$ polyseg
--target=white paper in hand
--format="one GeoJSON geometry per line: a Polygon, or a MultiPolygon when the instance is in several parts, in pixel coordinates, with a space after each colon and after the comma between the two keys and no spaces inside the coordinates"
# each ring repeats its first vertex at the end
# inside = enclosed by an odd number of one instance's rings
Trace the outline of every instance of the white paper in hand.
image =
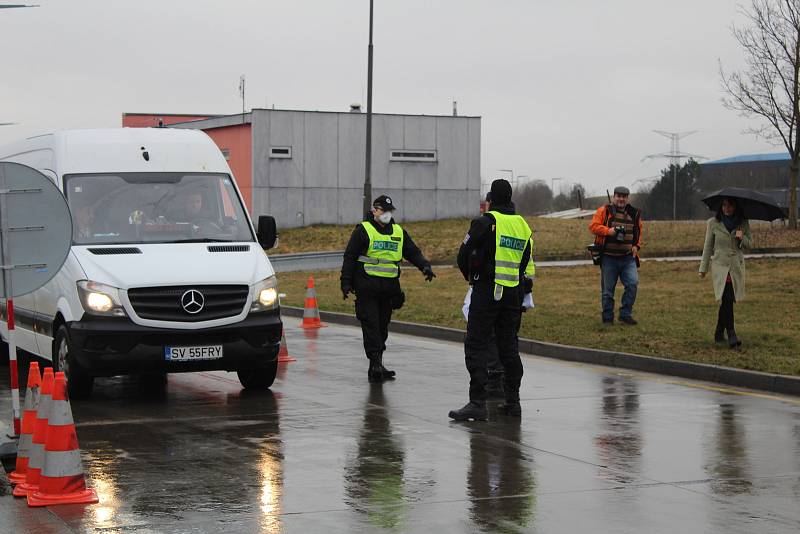
{"type": "Polygon", "coordinates": [[[529,309],[535,307],[532,296],[532,292],[525,294],[523,301],[522,306],[529,309]]]}
{"type": "Polygon", "coordinates": [[[470,304],[471,302],[472,286],[470,286],[465,296],[464,301],[462,308],[462,312],[466,320],[468,320],[469,310],[470,304]]]}

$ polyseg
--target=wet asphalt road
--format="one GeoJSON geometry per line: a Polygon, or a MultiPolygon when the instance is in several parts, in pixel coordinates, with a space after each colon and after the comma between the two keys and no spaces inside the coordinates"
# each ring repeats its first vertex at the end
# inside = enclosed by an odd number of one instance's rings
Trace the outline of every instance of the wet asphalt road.
{"type": "MultiPolygon", "coordinates": [[[[386,364],[398,371],[398,381],[370,387],[358,329],[336,326],[305,333],[294,319],[286,318],[289,352],[297,361],[283,366],[271,393],[243,393],[234,374],[202,373],[170,376],[165,390],[132,378],[100,380],[91,401],[73,401],[85,470],[101,501],[99,505],[29,509],[0,482],[0,531],[21,533],[100,532],[118,533],[173,532],[459,532],[621,533],[800,532],[800,399],[731,391],[715,386],[524,356],[523,418],[514,420],[491,411],[488,423],[452,423],[446,412],[465,403],[467,379],[460,345],[392,334],[386,364]]],[[[8,406],[6,368],[3,405],[8,406]]]]}

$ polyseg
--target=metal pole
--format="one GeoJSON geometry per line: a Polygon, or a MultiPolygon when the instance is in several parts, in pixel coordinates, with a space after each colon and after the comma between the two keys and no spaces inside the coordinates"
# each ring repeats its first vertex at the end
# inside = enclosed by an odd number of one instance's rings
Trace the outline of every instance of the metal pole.
{"type": "Polygon", "coordinates": [[[371,161],[372,139],[372,89],[373,67],[373,0],[370,0],[369,31],[368,58],[367,102],[366,133],[366,149],[365,176],[363,196],[363,212],[366,213],[370,211],[371,205],[372,190],[371,183],[371,161]]]}
{"type": "Polygon", "coordinates": [[[673,164],[673,220],[677,220],[676,212],[677,186],[677,162],[673,164]]]}
{"type": "Polygon", "coordinates": [[[8,247],[8,239],[7,194],[6,177],[4,171],[0,169],[0,193],[0,268],[2,268],[4,285],[3,296],[6,302],[7,335],[9,356],[10,382],[12,403],[13,435],[17,437],[20,433],[20,413],[19,380],[17,354],[14,331],[15,330],[14,317],[13,294],[11,275],[11,260],[8,247]]]}

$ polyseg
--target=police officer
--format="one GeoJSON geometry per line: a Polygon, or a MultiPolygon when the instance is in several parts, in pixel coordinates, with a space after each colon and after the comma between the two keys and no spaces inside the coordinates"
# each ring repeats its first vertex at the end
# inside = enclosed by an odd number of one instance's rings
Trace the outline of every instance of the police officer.
{"type": "Polygon", "coordinates": [[[356,293],[355,309],[357,318],[361,323],[365,353],[369,359],[368,382],[378,383],[395,378],[395,372],[383,367],[383,357],[392,311],[401,307],[405,298],[399,283],[400,262],[404,258],[416,266],[429,282],[435,277],[430,264],[405,230],[393,221],[392,214],[396,207],[391,198],[382,194],[374,200],[371,212],[366,215],[364,221],[354,228],[345,251],[340,279],[343,298],[347,300],[349,293],[356,293]]]}
{"type": "Polygon", "coordinates": [[[461,408],[449,412],[449,417],[456,420],[487,420],[486,406],[488,373],[487,366],[488,343],[494,328],[499,357],[504,369],[503,383],[505,402],[498,408],[502,413],[520,417],[519,389],[523,371],[518,349],[517,334],[520,325],[523,296],[523,282],[526,275],[533,276],[531,237],[532,233],[525,219],[516,214],[511,200],[512,188],[508,181],[500,179],[493,182],[491,188],[491,210],[473,221],[458,253],[458,265],[463,275],[473,285],[465,342],[465,363],[470,376],[469,402],[461,408]]]}

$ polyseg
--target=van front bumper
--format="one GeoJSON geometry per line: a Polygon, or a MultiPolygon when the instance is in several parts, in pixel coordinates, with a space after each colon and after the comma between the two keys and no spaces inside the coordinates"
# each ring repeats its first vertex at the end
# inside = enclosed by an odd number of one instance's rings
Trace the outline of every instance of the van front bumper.
{"type": "Polygon", "coordinates": [[[91,376],[107,376],[153,372],[183,372],[213,370],[239,371],[263,368],[275,362],[279,352],[282,329],[279,308],[273,311],[250,314],[242,321],[228,325],[198,330],[168,329],[142,326],[134,323],[128,318],[113,318],[92,316],[87,314],[79,321],[69,322],[70,350],[77,363],[91,376]],[[223,357],[219,359],[188,361],[168,361],[165,356],[165,347],[211,346],[222,345],[223,357]]]}

